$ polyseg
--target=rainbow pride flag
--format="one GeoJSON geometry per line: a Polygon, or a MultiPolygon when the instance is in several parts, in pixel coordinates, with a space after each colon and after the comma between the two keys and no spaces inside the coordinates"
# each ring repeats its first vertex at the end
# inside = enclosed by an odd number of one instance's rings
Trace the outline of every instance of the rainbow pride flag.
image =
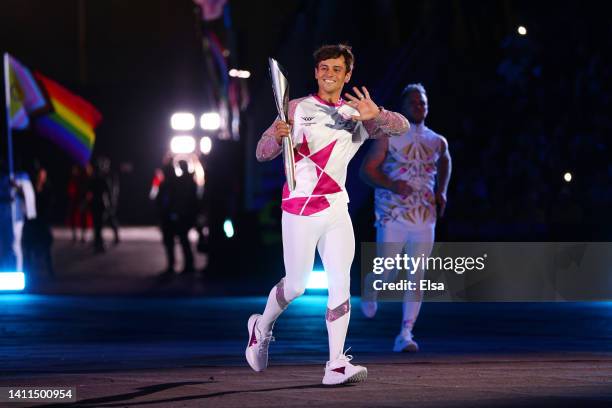
{"type": "Polygon", "coordinates": [[[35,127],[42,136],[46,137],[56,144],[80,164],[84,166],[89,162],[95,141],[95,134],[94,130],[102,120],[102,115],[93,105],[79,96],[72,93],[56,82],[39,73],[35,71],[34,76],[45,91],[53,109],[50,113],[35,119],[35,127]]]}

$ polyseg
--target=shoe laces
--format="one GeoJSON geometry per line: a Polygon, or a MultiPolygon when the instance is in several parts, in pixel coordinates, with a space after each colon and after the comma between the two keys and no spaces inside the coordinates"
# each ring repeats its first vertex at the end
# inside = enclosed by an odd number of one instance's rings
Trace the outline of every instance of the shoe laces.
{"type": "Polygon", "coordinates": [[[351,355],[346,354],[350,349],[352,347],[350,347],[344,351],[338,358],[338,360],[342,360],[348,362],[350,362],[353,358],[353,356],[351,355]]]}
{"type": "Polygon", "coordinates": [[[259,343],[260,346],[258,350],[260,352],[258,353],[263,353],[265,349],[266,350],[268,349],[269,343],[275,341],[275,337],[271,335],[266,336],[262,337],[259,343]]]}
{"type": "Polygon", "coordinates": [[[412,332],[407,330],[403,329],[400,334],[400,335],[404,340],[408,341],[412,341],[413,339],[413,337],[412,332]]]}

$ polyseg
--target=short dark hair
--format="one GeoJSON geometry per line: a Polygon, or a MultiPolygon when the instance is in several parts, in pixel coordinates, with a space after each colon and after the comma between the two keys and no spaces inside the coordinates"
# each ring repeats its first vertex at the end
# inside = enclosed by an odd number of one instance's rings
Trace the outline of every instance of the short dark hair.
{"type": "Polygon", "coordinates": [[[315,51],[313,55],[315,62],[315,67],[318,67],[318,65],[321,61],[333,58],[338,58],[342,55],[344,57],[346,68],[348,72],[352,71],[354,64],[354,57],[351,46],[344,44],[337,44],[335,45],[324,45],[319,48],[315,51]]]}
{"type": "Polygon", "coordinates": [[[418,92],[422,94],[426,97],[428,96],[424,87],[421,83],[411,83],[413,84],[408,84],[403,90],[401,94],[401,98],[402,100],[407,97],[412,93],[414,92],[418,92]]]}

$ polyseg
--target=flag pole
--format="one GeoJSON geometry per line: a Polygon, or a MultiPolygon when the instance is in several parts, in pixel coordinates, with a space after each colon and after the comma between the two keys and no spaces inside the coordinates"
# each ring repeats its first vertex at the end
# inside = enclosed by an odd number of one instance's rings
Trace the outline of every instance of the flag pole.
{"type": "MultiPolygon", "coordinates": [[[[4,79],[5,97],[6,119],[8,143],[7,149],[9,178],[11,184],[14,178],[13,151],[12,129],[10,117],[10,100],[11,94],[9,68],[9,54],[5,51],[4,56],[4,79]]],[[[11,203],[11,232],[14,234],[16,215],[16,207],[13,200],[11,203]]],[[[11,197],[13,197],[13,187],[10,188],[11,193],[11,197]]],[[[15,239],[13,234],[13,241],[15,239]]]]}
{"type": "Polygon", "coordinates": [[[9,66],[9,54],[5,52],[4,55],[4,76],[5,100],[6,116],[7,132],[8,144],[7,148],[9,177],[12,179],[14,175],[13,153],[13,149],[12,130],[10,118],[10,89],[9,66]]]}

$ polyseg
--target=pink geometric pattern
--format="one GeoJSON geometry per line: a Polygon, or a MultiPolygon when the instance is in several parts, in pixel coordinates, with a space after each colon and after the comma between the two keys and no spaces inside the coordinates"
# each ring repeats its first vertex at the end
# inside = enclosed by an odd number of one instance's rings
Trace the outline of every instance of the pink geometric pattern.
{"type": "Polygon", "coordinates": [[[327,199],[323,196],[319,196],[315,197],[311,196],[311,197],[307,204],[302,211],[302,215],[306,216],[314,214],[319,212],[329,207],[330,205],[327,199]]]}
{"type": "Polygon", "coordinates": [[[283,277],[278,284],[276,286],[276,299],[278,304],[280,308],[284,310],[288,307],[289,303],[286,299],[284,293],[284,283],[285,279],[283,277]]]}
{"type": "Polygon", "coordinates": [[[325,172],[325,170],[337,141],[336,139],[315,153],[311,153],[308,145],[308,141],[305,134],[303,134],[302,142],[299,148],[295,150],[295,159],[296,163],[303,159],[307,159],[314,163],[318,180],[312,192],[310,197],[301,197],[289,198],[290,194],[286,182],[283,188],[282,199],[283,197],[282,209],[293,214],[308,216],[319,212],[331,206],[325,195],[341,192],[342,188],[334,179],[325,172]]]}
{"type": "Polygon", "coordinates": [[[350,304],[350,299],[347,299],[346,301],[332,310],[332,309],[327,308],[326,315],[326,319],[328,322],[332,322],[336,320],[350,312],[351,309],[350,304]]]}
{"type": "Polygon", "coordinates": [[[336,181],[324,172],[323,172],[319,178],[319,180],[315,188],[312,193],[313,195],[330,194],[336,193],[342,191],[341,187],[336,183],[336,181]]]}
{"type": "Polygon", "coordinates": [[[299,149],[294,149],[295,164],[301,160],[305,157],[308,157],[310,154],[310,149],[309,151],[307,140],[305,135],[303,133],[303,137],[302,142],[299,149]]]}
{"type": "Polygon", "coordinates": [[[321,169],[325,169],[337,140],[335,140],[329,144],[325,147],[317,152],[312,154],[309,158],[321,169]]]}
{"type": "Polygon", "coordinates": [[[283,210],[293,214],[300,215],[304,207],[307,202],[309,197],[297,197],[281,201],[283,202],[281,207],[283,210]]]}

